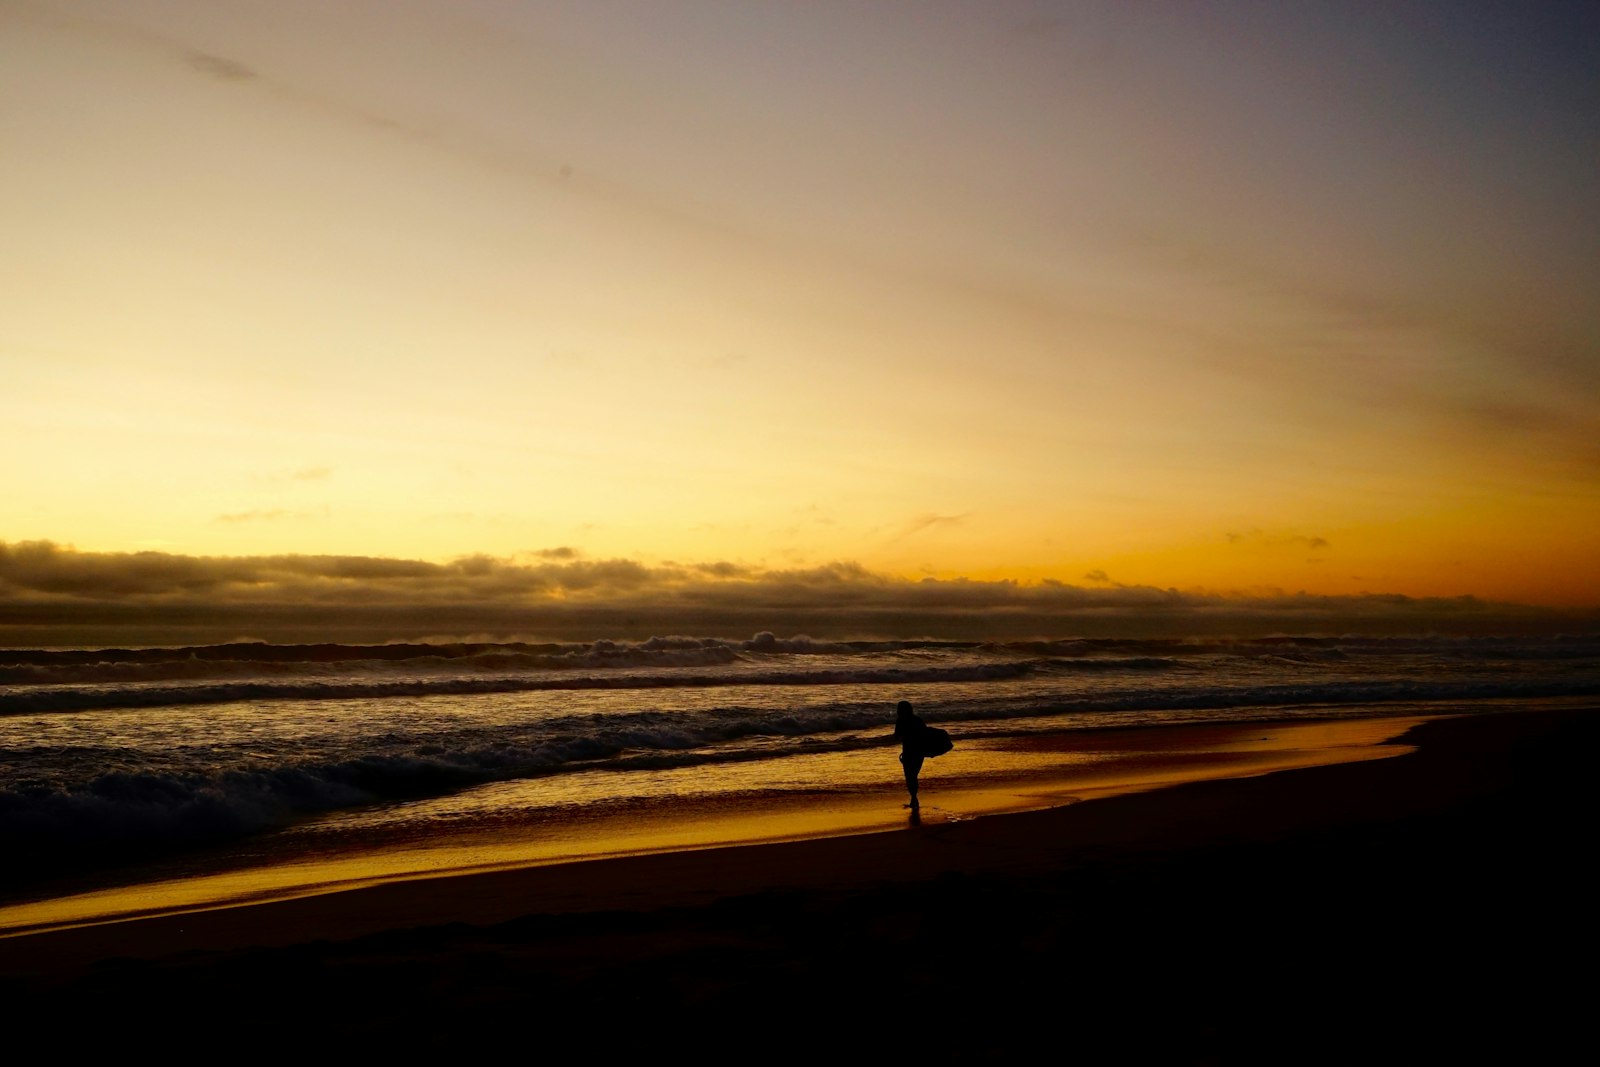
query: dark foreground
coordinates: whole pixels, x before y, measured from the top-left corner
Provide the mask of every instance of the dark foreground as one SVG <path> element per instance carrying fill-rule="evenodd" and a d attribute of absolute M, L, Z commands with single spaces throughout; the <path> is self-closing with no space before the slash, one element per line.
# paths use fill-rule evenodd
<path fill-rule="evenodd" d="M 142 1052 L 261 1060 L 311 1055 L 580 1057 L 608 1062 L 621 1055 L 723 1062 L 1044 1060 L 1081 1063 L 1552 1062 L 1586 1054 L 1595 880 L 1589 872 L 1595 806 L 1586 775 L 1600 735 L 1600 709 L 1438 719 L 1411 732 L 1419 751 L 1402 757 L 1213 782 L 890 834 L 659 856 L 405 885 L 145 924 L 0 940 L 0 990 L 15 1048 L 47 1042 L 53 1056 Z"/>

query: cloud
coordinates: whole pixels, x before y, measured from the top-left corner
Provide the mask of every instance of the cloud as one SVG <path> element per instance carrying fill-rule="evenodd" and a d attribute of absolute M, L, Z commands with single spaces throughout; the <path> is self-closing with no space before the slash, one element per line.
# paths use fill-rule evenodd
<path fill-rule="evenodd" d="M 202 73 L 218 80 L 229 82 L 247 81 L 257 77 L 256 72 L 244 64 L 226 57 L 195 51 L 186 54 L 185 59 L 189 66 Z"/>
<path fill-rule="evenodd" d="M 967 519 L 967 513 L 956 515 L 940 515 L 927 512 L 909 521 L 892 539 L 896 541 L 905 539 L 937 527 L 961 525 Z"/>
<path fill-rule="evenodd" d="M 1331 549 L 1332 545 L 1326 538 L 1320 536 L 1295 534 L 1275 535 L 1268 535 L 1259 530 L 1252 529 L 1247 531 L 1230 531 L 1224 535 L 1229 544 L 1272 549 L 1288 548 L 1307 549 L 1314 551 Z"/>
<path fill-rule="evenodd" d="M 565 639 L 642 638 L 666 633 L 729 637 L 763 631 L 812 634 L 820 639 L 933 636 L 963 639 L 1119 635 L 1442 630 L 1476 632 L 1600 625 L 1600 616 L 1493 603 L 1471 598 L 1413 598 L 1396 594 L 1332 596 L 1305 593 L 1237 594 L 1113 584 L 1091 571 L 1091 588 L 1053 580 L 1035 582 L 902 578 L 880 574 L 849 560 L 787 571 L 723 562 L 651 565 L 634 560 L 545 559 L 530 563 L 479 554 L 443 562 L 359 556 L 302 555 L 207 557 L 158 552 L 98 553 L 39 541 L 0 545 L 0 644 L 192 643 L 250 632 L 275 640 L 408 639 L 423 634 L 500 632 Z"/>
<path fill-rule="evenodd" d="M 726 561 L 702 562 L 691 566 L 694 570 L 709 577 L 722 579 L 747 578 L 754 576 L 757 572 L 745 566 Z"/>
<path fill-rule="evenodd" d="M 217 514 L 213 521 L 230 524 L 257 522 L 274 522 L 282 520 L 315 518 L 319 516 L 326 517 L 329 508 L 325 505 L 319 509 L 306 509 L 292 510 L 280 508 L 260 509 L 252 509 L 243 511 Z"/>
<path fill-rule="evenodd" d="M 267 486 L 277 489 L 283 489 L 290 483 L 302 483 L 326 481 L 334 474 L 334 468 L 327 465 L 307 465 L 301 467 L 288 469 L 284 468 L 248 474 L 248 478 L 257 485 Z"/>
<path fill-rule="evenodd" d="M 258 510 L 221 514 L 216 517 L 216 521 L 226 523 L 235 523 L 261 521 L 270 521 L 288 517 L 290 513 L 283 509 Z"/>
<path fill-rule="evenodd" d="M 1083 580 L 1098 584 L 1111 584 L 1111 579 L 1105 570 L 1101 569 L 1095 569 L 1086 573 L 1083 577 Z"/>
<path fill-rule="evenodd" d="M 799 538 L 807 528 L 819 526 L 831 527 L 836 525 L 836 520 L 821 509 L 815 502 L 792 512 L 796 517 L 794 522 L 780 530 L 782 538 Z"/>

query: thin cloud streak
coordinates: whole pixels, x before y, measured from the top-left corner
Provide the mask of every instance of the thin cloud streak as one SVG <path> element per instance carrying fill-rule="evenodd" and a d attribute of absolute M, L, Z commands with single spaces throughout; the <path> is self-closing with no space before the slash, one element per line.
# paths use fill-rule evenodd
<path fill-rule="evenodd" d="M 292 514 L 281 508 L 219 514 L 216 521 L 224 523 L 237 523 L 267 521 L 272 521 L 288 517 Z"/>
<path fill-rule="evenodd" d="M 1325 537 L 1299 534 L 1271 536 L 1258 530 L 1230 531 L 1224 536 L 1229 545 L 1270 548 L 1294 548 L 1315 550 L 1328 550 L 1333 546 Z"/>
<path fill-rule="evenodd" d="M 957 527 L 963 524 L 968 517 L 967 513 L 955 515 L 943 515 L 928 513 L 916 517 L 908 522 L 894 537 L 892 541 L 901 541 L 937 528 Z"/>

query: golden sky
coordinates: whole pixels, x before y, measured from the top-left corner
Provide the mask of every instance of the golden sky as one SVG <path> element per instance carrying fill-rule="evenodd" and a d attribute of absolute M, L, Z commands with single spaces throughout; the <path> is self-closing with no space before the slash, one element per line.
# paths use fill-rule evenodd
<path fill-rule="evenodd" d="M 0 0 L 0 414 L 11 445 L 0 469 L 0 540 L 169 557 L 361 556 L 426 561 L 628 560 L 648 568 L 721 564 L 767 575 L 851 563 L 876 576 L 1241 593 L 1461 595 L 1553 606 L 1600 606 L 1600 18 L 1592 5 L 917 3 Z"/>

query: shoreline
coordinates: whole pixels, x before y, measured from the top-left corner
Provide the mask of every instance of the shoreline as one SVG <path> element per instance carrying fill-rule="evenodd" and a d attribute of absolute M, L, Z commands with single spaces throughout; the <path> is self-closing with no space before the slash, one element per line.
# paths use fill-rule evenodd
<path fill-rule="evenodd" d="M 1600 708 L 1430 718 L 1405 733 L 1406 755 L 1193 782 L 1055 807 L 881 833 L 635 856 L 383 885 L 359 891 L 0 940 L 0 992 L 27 1017 L 69 1023 L 77 1011 L 116 1018 L 136 1045 L 152 1019 L 181 1006 L 189 1025 L 174 1037 L 179 1047 L 249 1031 L 270 1046 L 492 1051 L 529 1035 L 654 1052 L 670 1044 L 717 1061 L 750 1055 L 752 1041 L 781 1037 L 783 1053 L 824 1052 L 852 1038 L 885 1055 L 913 1050 L 936 1059 L 1019 1055 L 1050 1039 L 1118 1059 L 1157 1054 L 1169 1062 L 1328 1062 L 1381 1048 L 1399 1055 L 1496 1049 L 1534 1059 L 1577 1037 L 1582 982 L 1565 980 L 1563 961 L 1592 947 L 1587 841 L 1594 825 L 1584 770 L 1600 736 Z M 909 1034 L 888 1024 L 928 1003 L 950 1005 L 937 1025 Z M 875 1020 L 864 1038 L 845 1020 L 861 1012 Z M 673 1028 L 703 1018 L 692 1036 Z"/>
<path fill-rule="evenodd" d="M 924 770 L 925 804 L 915 817 L 905 811 L 895 782 L 877 789 L 672 804 L 610 817 L 560 823 L 553 832 L 501 827 L 471 834 L 463 841 L 454 836 L 309 858 L 291 853 L 270 862 L 213 869 L 217 859 L 196 858 L 183 874 L 129 880 L 78 892 L 0 904 L 0 958 L 7 941 L 79 928 L 155 920 L 234 906 L 256 908 L 327 894 L 365 892 L 389 883 L 464 878 L 550 866 L 691 851 L 726 849 L 910 830 L 932 832 L 946 824 L 1052 808 L 1192 782 L 1368 759 L 1390 758 L 1411 750 L 1397 740 L 1409 728 L 1434 716 L 1399 716 L 1317 721 L 1287 720 L 1158 727 L 1114 727 L 1060 733 L 965 740 L 953 758 L 930 761 Z"/>

